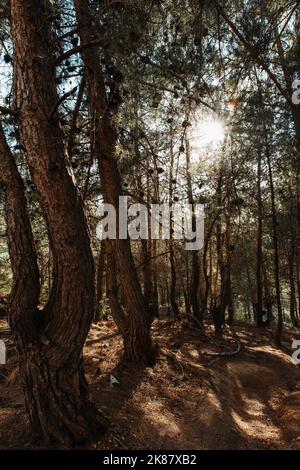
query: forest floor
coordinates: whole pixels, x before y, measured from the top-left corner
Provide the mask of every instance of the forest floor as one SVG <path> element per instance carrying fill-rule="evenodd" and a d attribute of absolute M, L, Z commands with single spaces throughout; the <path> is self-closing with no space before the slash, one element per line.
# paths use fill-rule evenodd
<path fill-rule="evenodd" d="M 236 341 L 228 330 L 222 342 L 214 340 L 210 326 L 205 335 L 185 322 L 179 323 L 156 319 L 153 326 L 153 335 L 160 348 L 160 354 L 154 367 L 138 368 L 121 362 L 122 342 L 112 321 L 106 321 L 92 327 L 85 347 L 85 366 L 93 400 L 112 424 L 101 440 L 90 448 L 107 449 L 281 449 L 300 449 L 300 366 L 293 365 L 290 353 L 275 348 L 271 331 L 263 330 L 240 323 L 234 328 L 241 345 L 241 351 L 232 356 L 213 356 L 206 353 L 221 351 L 232 351 L 236 349 Z M 31 442 L 20 384 L 13 355 L 6 366 L 0 366 L 0 449 L 36 449 Z M 284 333 L 284 344 L 290 351 L 293 338 L 299 338 L 298 334 Z M 120 381 L 116 386 L 111 386 L 111 374 Z"/>

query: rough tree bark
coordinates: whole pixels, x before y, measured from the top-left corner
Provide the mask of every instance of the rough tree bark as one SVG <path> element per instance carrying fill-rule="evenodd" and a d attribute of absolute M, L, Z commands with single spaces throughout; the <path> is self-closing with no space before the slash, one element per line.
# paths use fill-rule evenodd
<path fill-rule="evenodd" d="M 27 209 L 27 204 L 24 185 L 13 156 L 8 145 L 1 124 L 0 127 L 0 164 L 1 168 L 0 177 L 0 184 L 4 188 L 6 196 L 6 220 L 9 252 L 13 274 L 13 285 L 9 300 L 8 310 L 9 320 L 13 333 L 17 328 L 22 336 L 34 337 L 38 328 L 38 324 L 39 314 L 37 308 L 40 292 L 40 287 L 39 272 L 35 247 L 29 215 Z"/>
<path fill-rule="evenodd" d="M 95 145 L 98 158 L 100 175 L 104 200 L 114 206 L 118 215 L 119 198 L 123 193 L 120 174 L 115 156 L 115 150 L 117 139 L 117 133 L 112 121 L 112 103 L 106 93 L 103 74 L 99 58 L 100 54 L 100 49 L 96 47 L 92 49 L 83 49 L 82 56 L 85 66 L 86 79 L 90 97 L 92 110 L 94 114 L 95 130 Z M 154 358 L 154 352 L 150 332 L 152 317 L 147 309 L 135 267 L 129 239 L 118 239 L 110 241 L 112 248 L 116 251 L 120 274 L 120 282 L 126 309 L 125 324 L 123 328 L 123 337 L 126 357 L 131 361 L 135 362 L 152 363 Z M 79 36 L 82 43 L 90 43 L 97 35 L 97 31 L 88 0 L 74 0 L 78 25 Z M 117 219 L 117 234 L 119 230 L 119 224 Z"/>
<path fill-rule="evenodd" d="M 82 350 L 94 313 L 94 267 L 87 225 L 81 199 L 76 187 L 64 149 L 63 137 L 57 114 L 52 111 L 58 102 L 51 36 L 51 3 L 47 0 L 11 0 L 12 33 L 14 52 L 15 105 L 18 112 L 21 138 L 29 167 L 47 223 L 50 245 L 53 253 L 54 281 L 48 303 L 40 314 L 41 319 L 38 334 L 32 337 L 32 328 L 24 330 L 21 323 L 12 321 L 21 357 L 20 370 L 24 386 L 27 407 L 34 433 L 48 442 L 54 439 L 65 445 L 86 441 L 102 430 L 102 418 L 88 398 L 88 389 L 82 366 Z M 23 301 L 24 292 L 20 292 L 18 301 Z"/>

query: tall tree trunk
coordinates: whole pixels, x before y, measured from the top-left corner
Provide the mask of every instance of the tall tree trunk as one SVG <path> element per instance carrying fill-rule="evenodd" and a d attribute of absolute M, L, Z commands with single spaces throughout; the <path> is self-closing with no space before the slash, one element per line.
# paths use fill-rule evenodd
<path fill-rule="evenodd" d="M 225 259 L 223 262 L 223 267 L 224 271 L 223 280 L 221 288 L 222 310 L 225 318 L 226 309 L 228 310 L 228 314 L 227 323 L 232 326 L 234 319 L 233 296 L 232 290 L 231 277 L 231 223 L 230 214 L 231 213 L 227 212 L 226 217 L 226 226 L 224 236 L 225 255 Z"/>
<path fill-rule="evenodd" d="M 159 299 L 158 284 L 157 267 L 156 263 L 157 253 L 157 240 L 153 239 L 155 240 L 149 240 L 150 250 L 151 255 L 153 259 L 151 261 L 150 268 L 151 266 L 152 280 L 152 287 L 153 285 L 152 294 L 153 295 L 152 302 L 152 310 L 151 310 L 153 317 L 158 317 L 159 315 Z"/>
<path fill-rule="evenodd" d="M 263 297 L 265 306 L 266 306 L 268 319 L 267 320 L 267 324 L 269 325 L 273 319 L 273 302 L 271 292 L 271 288 L 269 279 L 266 268 L 263 263 L 262 269 L 263 267 L 263 281 L 264 293 Z"/>
<path fill-rule="evenodd" d="M 47 0 L 11 0 L 12 33 L 14 53 L 15 104 L 19 114 L 20 132 L 30 170 L 46 220 L 53 256 L 54 280 L 48 303 L 43 312 L 39 313 L 41 321 L 39 332 L 33 341 L 30 328 L 24 331 L 21 324 L 14 322 L 13 326 L 20 354 L 20 371 L 24 387 L 26 403 L 33 432 L 48 442 L 53 439 L 67 445 L 88 440 L 102 429 L 102 417 L 88 399 L 88 389 L 82 366 L 82 351 L 94 314 L 94 267 L 87 225 L 81 199 L 76 187 L 64 149 L 63 136 L 54 107 L 58 101 L 54 63 L 52 53 L 51 26 L 51 3 Z"/>
<path fill-rule="evenodd" d="M 120 174 L 115 155 L 117 136 L 116 130 L 112 122 L 112 103 L 106 93 L 103 74 L 99 59 L 100 49 L 96 47 L 91 49 L 87 48 L 82 51 L 82 56 L 85 66 L 86 79 L 94 116 L 95 130 L 95 142 L 96 152 L 98 156 L 99 168 L 103 194 L 105 202 L 113 205 L 118 215 L 119 203 L 119 197 L 123 194 Z M 118 239 L 109 241 L 117 254 L 117 259 L 120 271 L 120 280 L 126 311 L 126 335 L 124 336 L 125 354 L 130 361 L 136 362 L 153 363 L 154 353 L 150 332 L 152 317 L 147 309 L 135 267 L 129 239 Z M 97 32 L 88 0 L 74 0 L 78 25 L 79 36 L 82 43 L 89 43 L 97 37 Z M 117 235 L 119 231 L 119 220 L 117 220 Z"/>
<path fill-rule="evenodd" d="M 170 281 L 170 300 L 172 309 L 175 317 L 179 320 L 180 316 L 179 309 L 177 301 L 177 279 L 175 259 L 174 238 L 173 234 L 174 230 L 174 223 L 173 214 L 171 214 L 170 225 L 169 255 L 171 276 Z M 169 185 L 169 198 L 171 206 L 173 203 L 173 182 L 172 184 L 173 176 L 174 164 L 173 141 L 171 135 L 170 156 L 170 162 Z"/>
<path fill-rule="evenodd" d="M 296 297 L 295 285 L 294 274 L 294 248 L 292 245 L 290 249 L 289 264 L 289 273 L 290 295 L 290 316 L 292 324 L 297 327 L 298 325 L 299 327 L 298 322 L 296 314 L 296 306 L 297 308 Z"/>
<path fill-rule="evenodd" d="M 272 218 L 273 239 L 274 255 L 275 286 L 276 294 L 276 298 L 278 318 L 277 325 L 275 340 L 277 345 L 280 346 L 283 327 L 283 314 L 281 300 L 280 277 L 280 266 L 279 255 L 277 227 L 278 226 L 277 217 L 277 213 L 275 199 L 275 193 L 271 160 L 269 149 L 267 132 L 266 127 L 264 122 L 264 129 L 267 161 L 269 177 L 270 190 L 271 196 Z"/>
<path fill-rule="evenodd" d="M 196 319 L 202 323 L 203 319 L 202 311 L 201 311 L 199 303 L 199 293 L 200 271 L 198 251 L 193 249 L 192 254 L 192 269 L 191 292 L 191 303 L 193 314 Z M 190 151 L 189 143 L 187 138 L 185 139 L 186 153 L 186 168 L 187 190 L 189 203 L 192 207 L 192 229 L 194 233 L 196 230 L 196 217 L 194 209 L 193 191 L 192 184 L 191 172 Z"/>
<path fill-rule="evenodd" d="M 272 238 L 274 250 L 274 263 L 275 281 L 276 299 L 278 319 L 275 337 L 275 341 L 278 346 L 280 346 L 283 327 L 283 313 L 281 300 L 280 277 L 280 262 L 279 258 L 278 235 L 278 229 L 277 212 L 275 198 L 275 191 L 273 178 L 273 174 L 270 151 L 268 132 L 265 119 L 262 119 L 262 126 L 267 163 L 269 180 L 272 212 Z M 262 91 L 261 90 L 261 86 L 257 74 L 256 75 L 258 89 L 260 106 L 264 116 L 265 114 L 265 109 Z"/>
<path fill-rule="evenodd" d="M 290 291 L 290 316 L 292 324 L 297 327 L 299 326 L 298 322 L 297 313 L 296 287 L 295 284 L 295 271 L 294 267 L 295 263 L 295 232 L 293 224 L 291 224 L 289 232 L 290 234 L 290 238 L 288 258 L 289 279 Z M 291 219 L 294 220 L 295 212 L 294 207 L 293 194 L 290 190 L 291 201 L 290 206 L 290 211 Z"/>
<path fill-rule="evenodd" d="M 222 326 L 225 322 L 225 312 L 227 304 L 226 291 L 226 280 L 227 276 L 226 271 L 226 265 L 224 261 L 223 247 L 224 235 L 222 232 L 221 218 L 219 218 L 217 222 L 216 229 L 216 239 L 217 261 L 217 266 L 219 270 L 220 274 L 220 286 L 219 295 L 216 299 L 213 309 L 213 316 L 215 331 L 216 336 L 222 336 Z M 221 206 L 222 200 L 222 189 L 223 173 L 222 168 L 220 170 L 217 187 L 217 197 L 218 205 Z"/>
<path fill-rule="evenodd" d="M 170 255 L 169 253 L 170 259 L 171 276 L 170 283 L 170 301 L 173 312 L 176 318 L 177 319 L 181 318 L 180 317 L 179 309 L 177 301 L 177 279 L 175 261 L 174 245 L 174 241 L 171 234 L 170 243 Z"/>
<path fill-rule="evenodd" d="M 256 257 L 256 283 L 257 299 L 256 318 L 257 326 L 263 326 L 263 295 L 262 272 L 262 216 L 263 218 L 262 209 L 261 184 L 261 154 L 258 150 L 257 161 L 257 234 Z"/>
<path fill-rule="evenodd" d="M 143 287 L 143 293 L 146 307 L 153 317 L 154 316 L 153 307 L 153 282 L 152 259 L 152 251 L 151 228 L 151 219 L 149 210 L 147 215 L 148 225 L 148 239 L 142 239 L 141 242 L 142 259 Z M 147 183 L 146 181 L 147 193 L 146 197 L 147 199 L 147 205 L 149 208 L 150 202 L 149 186 L 149 182 L 148 171 L 147 173 Z M 140 174 L 137 178 L 138 191 L 143 194 L 143 183 Z M 140 153 L 138 147 L 138 138 L 135 134 L 135 154 L 138 159 L 141 158 Z M 148 166 L 148 159 L 147 164 Z"/>

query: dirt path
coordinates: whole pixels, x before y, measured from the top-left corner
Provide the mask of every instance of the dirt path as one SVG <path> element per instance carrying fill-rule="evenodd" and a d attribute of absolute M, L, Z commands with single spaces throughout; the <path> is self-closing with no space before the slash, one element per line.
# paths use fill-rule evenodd
<path fill-rule="evenodd" d="M 299 433 L 300 429 L 299 402 L 291 401 L 292 396 L 300 400 L 300 369 L 293 364 L 289 355 L 274 348 L 271 335 L 245 325 L 235 328 L 242 343 L 242 349 L 238 355 L 231 357 L 214 357 L 206 355 L 206 351 L 218 351 L 217 346 L 208 338 L 200 337 L 194 329 L 157 320 L 153 328 L 155 338 L 161 349 L 159 358 L 154 368 L 141 369 L 120 363 L 122 348 L 121 340 L 112 321 L 93 327 L 87 342 L 85 354 L 85 365 L 90 383 L 93 399 L 112 422 L 111 427 L 96 448 L 161 449 L 300 449 Z M 0 400 L 4 400 L 6 408 L 0 409 L 0 448 L 30 447 L 20 389 L 17 383 L 8 388 L 0 383 Z M 118 378 L 120 385 L 114 388 L 110 385 L 110 374 Z M 234 349 L 234 344 L 228 344 L 226 349 Z M 291 342 L 291 336 L 286 336 L 287 343 Z"/>

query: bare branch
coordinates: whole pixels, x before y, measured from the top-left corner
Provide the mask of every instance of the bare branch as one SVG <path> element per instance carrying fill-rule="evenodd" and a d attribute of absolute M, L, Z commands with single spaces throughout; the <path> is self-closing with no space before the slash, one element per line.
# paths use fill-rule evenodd
<path fill-rule="evenodd" d="M 78 53 L 80 53 L 84 50 L 90 48 L 95 47 L 101 44 L 101 43 L 105 43 L 111 41 L 112 39 L 116 39 L 116 37 L 105 37 L 101 38 L 98 38 L 88 43 L 79 45 L 67 51 L 58 58 L 55 62 L 56 66 L 60 65 L 63 61 Z"/>
<path fill-rule="evenodd" d="M 49 116 L 49 121 L 51 121 L 60 105 L 69 97 L 73 95 L 76 91 L 77 90 L 77 86 L 75 87 L 66 93 L 61 97 L 59 98 L 57 102 L 54 106 Z"/>

